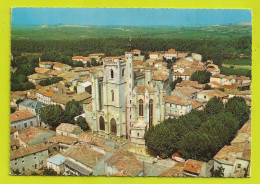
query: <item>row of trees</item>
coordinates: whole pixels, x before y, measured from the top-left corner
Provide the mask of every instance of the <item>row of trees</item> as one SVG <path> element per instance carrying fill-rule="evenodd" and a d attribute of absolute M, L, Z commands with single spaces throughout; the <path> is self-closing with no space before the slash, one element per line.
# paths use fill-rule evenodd
<path fill-rule="evenodd" d="M 202 111 L 196 111 L 194 110 L 178 119 L 169 119 L 160 124 L 149 128 L 145 135 L 145 142 L 148 149 L 160 155 L 164 154 L 169 155 L 177 151 L 180 151 L 183 157 L 187 159 L 194 159 L 203 161 L 207 161 L 213 158 L 216 153 L 225 145 L 230 143 L 238 130 L 249 118 L 250 111 L 249 110 L 244 99 L 240 97 L 233 97 L 224 105 L 220 99 L 216 98 L 212 98 L 206 105 L 205 109 Z"/>
<path fill-rule="evenodd" d="M 83 109 L 79 102 L 78 102 L 74 100 L 70 100 L 66 105 L 65 110 L 62 109 L 60 105 L 49 105 L 42 108 L 40 116 L 41 120 L 48 125 L 49 125 L 52 130 L 55 130 L 58 125 L 59 127 L 60 123 L 67 123 L 76 124 L 80 126 L 83 130 L 85 130 L 89 129 L 88 124 L 87 124 L 85 119 L 81 117 L 78 118 L 76 122 L 73 118 L 83 113 Z"/>
<path fill-rule="evenodd" d="M 68 60 L 74 55 L 79 55 L 88 56 L 90 53 L 101 52 L 105 53 L 107 56 L 118 55 L 122 55 L 127 49 L 128 38 L 119 38 L 115 37 L 113 38 L 93 38 L 78 40 L 16 40 L 12 40 L 11 49 L 14 56 L 20 55 L 22 52 L 35 53 L 44 53 L 42 57 L 43 60 L 53 60 L 57 58 L 57 62 Z M 211 59 L 217 64 L 221 66 L 222 60 L 227 59 L 238 58 L 243 54 L 244 56 L 251 57 L 251 37 L 246 36 L 234 39 L 226 40 L 215 40 L 203 39 L 199 40 L 191 39 L 172 39 L 134 38 L 130 41 L 133 48 L 137 48 L 145 52 L 155 51 L 162 50 L 166 50 L 170 48 L 174 48 L 179 51 L 187 52 L 187 51 L 201 54 L 203 57 L 203 61 Z"/>

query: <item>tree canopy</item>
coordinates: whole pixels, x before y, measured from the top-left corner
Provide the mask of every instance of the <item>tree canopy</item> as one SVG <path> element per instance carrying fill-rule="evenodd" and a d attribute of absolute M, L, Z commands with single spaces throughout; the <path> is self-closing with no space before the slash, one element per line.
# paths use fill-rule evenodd
<path fill-rule="evenodd" d="M 203 84 L 208 83 L 210 80 L 211 73 L 207 71 L 195 71 L 191 76 L 191 81 L 198 81 L 198 83 Z"/>
<path fill-rule="evenodd" d="M 236 97 L 234 97 L 229 100 L 225 108 L 220 99 L 216 98 L 212 98 L 206 105 L 205 109 L 201 111 L 192 110 L 191 112 L 176 119 L 169 119 L 159 124 L 149 128 L 145 135 L 145 143 L 149 150 L 161 155 L 165 154 L 169 155 L 179 150 L 185 159 L 194 159 L 203 161 L 207 161 L 213 158 L 214 156 L 224 145 L 229 144 L 234 137 L 239 128 L 241 127 L 241 122 L 245 122 L 249 117 L 249 113 L 243 113 L 242 117 L 239 112 L 246 109 L 247 107 L 243 99 Z M 239 104 L 238 108 L 234 108 L 235 104 Z"/>

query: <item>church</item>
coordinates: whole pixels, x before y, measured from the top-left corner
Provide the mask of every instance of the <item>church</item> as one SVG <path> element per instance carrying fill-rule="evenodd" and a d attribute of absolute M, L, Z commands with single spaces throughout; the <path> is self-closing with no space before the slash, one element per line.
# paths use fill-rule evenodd
<path fill-rule="evenodd" d="M 144 144 L 144 134 L 150 127 L 160 123 L 169 117 L 174 117 L 173 111 L 178 114 L 177 109 L 183 110 L 185 106 L 185 112 L 189 112 L 191 109 L 191 103 L 179 104 L 179 99 L 175 100 L 173 95 L 167 94 L 166 90 L 169 85 L 169 76 L 166 81 L 158 79 L 158 76 L 154 78 L 153 73 L 154 68 L 149 67 L 145 67 L 140 71 L 136 71 L 133 64 L 133 52 L 126 52 L 124 56 L 120 57 L 107 57 L 103 62 L 103 72 L 92 73 L 92 103 L 89 108 L 85 111 L 87 121 L 91 126 L 93 133 L 95 133 L 107 137 L 115 136 L 129 138 L 133 143 Z"/>

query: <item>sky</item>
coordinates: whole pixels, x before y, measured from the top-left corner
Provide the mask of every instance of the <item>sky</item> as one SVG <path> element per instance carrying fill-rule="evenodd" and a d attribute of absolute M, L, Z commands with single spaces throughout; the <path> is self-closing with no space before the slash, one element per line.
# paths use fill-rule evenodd
<path fill-rule="evenodd" d="M 63 24 L 86 25 L 108 26 L 111 25 L 125 25 L 129 26 L 140 25 L 190 25 L 203 24 L 212 25 L 221 24 L 219 25 L 234 23 L 247 22 L 251 22 L 252 15 L 250 10 L 242 9 L 171 9 L 146 9 L 124 8 L 12 8 L 12 24 L 26 24 L 39 25 L 46 24 L 50 25 Z"/>

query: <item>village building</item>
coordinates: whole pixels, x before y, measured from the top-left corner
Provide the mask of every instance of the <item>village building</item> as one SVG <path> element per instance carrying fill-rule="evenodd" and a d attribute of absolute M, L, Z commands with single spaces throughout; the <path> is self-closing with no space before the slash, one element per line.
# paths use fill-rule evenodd
<path fill-rule="evenodd" d="M 56 129 L 56 133 L 57 135 L 61 135 L 77 138 L 80 136 L 78 135 L 82 133 L 82 129 L 79 126 L 67 123 L 61 123 Z"/>
<path fill-rule="evenodd" d="M 50 69 L 46 68 L 44 68 L 36 67 L 35 70 L 36 73 L 43 74 L 48 74 L 50 71 Z"/>
<path fill-rule="evenodd" d="M 11 125 L 10 126 L 15 128 L 16 129 L 20 130 L 28 128 L 32 126 L 38 126 L 37 118 L 35 114 L 34 114 L 28 110 L 19 110 L 21 111 L 17 111 L 11 114 L 10 115 L 10 121 Z"/>
<path fill-rule="evenodd" d="M 176 84 L 175 89 L 181 88 L 182 87 L 189 86 L 198 90 L 200 90 L 204 88 L 206 86 L 203 84 L 199 84 L 198 81 L 192 81 L 186 80 L 182 80 L 181 82 Z"/>
<path fill-rule="evenodd" d="M 185 162 L 179 162 L 177 163 L 172 167 L 161 174 L 160 176 L 165 177 L 182 177 L 184 176 L 183 171 Z"/>
<path fill-rule="evenodd" d="M 91 58 L 93 58 L 98 62 L 102 61 L 100 60 L 106 55 L 104 53 L 93 53 L 88 56 Z"/>
<path fill-rule="evenodd" d="M 56 63 L 53 67 L 54 70 L 63 71 L 69 71 L 72 67 L 69 65 L 62 63 Z"/>
<path fill-rule="evenodd" d="M 50 146 L 50 151 L 54 151 L 62 153 L 67 151 L 66 150 L 70 147 L 70 146 L 75 144 L 78 140 L 78 138 L 70 137 L 63 135 L 57 135 L 53 137 L 52 137 L 47 140 L 50 144 L 52 144 L 51 148 Z"/>
<path fill-rule="evenodd" d="M 48 138 L 55 136 L 55 132 L 48 129 L 36 127 L 31 127 L 29 128 L 24 130 L 20 132 L 18 138 L 17 138 L 20 142 L 20 144 L 24 147 L 30 146 L 44 142 L 46 142 Z"/>
<path fill-rule="evenodd" d="M 197 161 L 197 160 L 188 159 L 185 163 L 184 166 L 183 171 L 184 175 L 194 177 L 200 176 L 201 177 L 206 177 L 205 172 L 206 174 L 206 162 Z"/>
<path fill-rule="evenodd" d="M 140 56 L 141 55 L 141 51 L 137 49 L 133 49 L 131 52 L 135 55 L 133 56 Z"/>
<path fill-rule="evenodd" d="M 91 82 L 86 81 L 86 82 L 79 83 L 77 86 L 77 93 L 87 92 L 91 94 Z"/>
<path fill-rule="evenodd" d="M 65 168 L 65 175 L 73 175 L 84 176 L 88 176 L 93 174 L 93 168 L 101 161 L 105 154 L 106 153 L 102 150 L 97 150 L 93 148 L 92 148 L 86 144 L 77 144 L 79 145 L 74 145 L 69 148 L 66 152 L 64 156 L 68 157 L 66 158 L 68 159 L 64 162 Z"/>
<path fill-rule="evenodd" d="M 153 52 L 149 54 L 149 58 L 152 59 L 158 59 L 159 57 L 159 53 L 157 52 Z"/>
<path fill-rule="evenodd" d="M 165 113 L 166 119 L 169 118 L 175 118 L 188 113 L 192 110 L 192 106 L 191 101 L 183 97 L 175 95 L 171 95 L 169 96 L 164 96 L 165 104 Z"/>
<path fill-rule="evenodd" d="M 214 157 L 214 168 L 215 170 L 219 168 L 219 167 L 223 167 L 224 169 L 224 177 L 234 177 L 234 173 L 235 173 L 237 168 L 240 170 L 246 171 L 249 164 L 249 161 L 245 161 L 242 166 L 242 164 L 238 162 L 236 162 L 237 158 L 243 158 L 244 146 L 234 145 L 230 145 L 232 146 L 224 146 Z"/>
<path fill-rule="evenodd" d="M 12 151 L 10 151 L 10 163 L 11 173 L 20 173 L 24 175 L 29 175 L 36 171 L 40 169 L 42 169 L 47 166 L 47 165 L 46 161 L 49 156 L 49 152 L 48 149 L 49 145 L 44 143 L 43 143 L 35 145 L 26 147 L 25 147 Z"/>
<path fill-rule="evenodd" d="M 81 56 L 73 56 L 72 59 L 74 61 L 79 61 L 83 62 L 83 58 L 85 57 Z"/>
<path fill-rule="evenodd" d="M 24 100 L 23 102 L 19 103 L 19 110 L 29 110 L 29 111 L 37 116 L 37 121 L 40 122 L 40 114 L 42 106 L 42 103 L 35 100 L 29 99 Z"/>
<path fill-rule="evenodd" d="M 220 74 L 220 70 L 218 66 L 219 65 L 216 65 L 212 63 L 213 64 L 208 64 L 207 67 L 206 71 L 207 70 L 208 71 L 213 75 L 215 75 Z"/>
<path fill-rule="evenodd" d="M 176 53 L 175 49 L 172 49 L 172 48 L 168 50 L 164 55 L 164 56 L 166 60 L 170 59 L 170 61 L 173 57 L 176 58 L 177 58 L 177 51 Z"/>
<path fill-rule="evenodd" d="M 53 65 L 57 63 L 55 62 L 48 61 L 46 62 L 39 62 L 39 67 L 42 68 L 52 69 Z"/>
<path fill-rule="evenodd" d="M 65 162 L 67 158 L 60 154 L 58 154 L 54 156 L 47 159 L 47 168 L 50 169 L 54 170 L 57 174 L 63 174 L 65 170 L 65 167 L 64 162 Z"/>
<path fill-rule="evenodd" d="M 213 89 L 215 90 L 204 90 L 200 92 L 198 92 L 197 97 L 197 99 L 201 100 L 203 102 L 208 102 L 211 98 L 215 97 L 219 98 L 224 102 L 226 102 L 226 98 L 228 98 L 228 94 L 225 93 L 217 89 Z"/>
<path fill-rule="evenodd" d="M 34 74 L 27 76 L 29 82 L 31 82 L 36 85 L 41 81 L 51 78 L 50 76 L 38 73 L 34 73 Z"/>
<path fill-rule="evenodd" d="M 143 169 L 141 164 L 140 163 L 132 153 L 126 152 L 117 152 L 114 154 L 109 158 L 105 161 L 105 174 L 109 176 L 129 176 L 133 177 L 138 176 L 142 176 L 143 174 Z"/>
<path fill-rule="evenodd" d="M 37 93 L 37 101 L 42 102 L 44 104 L 49 105 L 51 104 L 51 100 L 55 97 L 55 95 L 59 94 L 60 92 L 57 90 L 50 89 L 50 88 L 46 86 L 47 87 L 44 87 L 38 90 Z"/>

